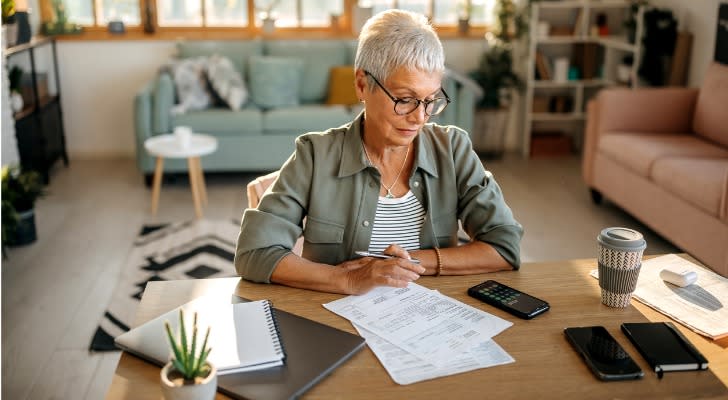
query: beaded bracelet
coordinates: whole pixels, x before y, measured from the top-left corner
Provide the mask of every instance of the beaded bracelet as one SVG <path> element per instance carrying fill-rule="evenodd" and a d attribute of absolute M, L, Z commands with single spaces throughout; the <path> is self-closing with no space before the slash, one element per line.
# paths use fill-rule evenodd
<path fill-rule="evenodd" d="M 442 259 L 440 249 L 437 247 L 432 248 L 435 250 L 437 258 L 437 264 L 436 269 L 435 276 L 440 276 L 442 272 Z"/>

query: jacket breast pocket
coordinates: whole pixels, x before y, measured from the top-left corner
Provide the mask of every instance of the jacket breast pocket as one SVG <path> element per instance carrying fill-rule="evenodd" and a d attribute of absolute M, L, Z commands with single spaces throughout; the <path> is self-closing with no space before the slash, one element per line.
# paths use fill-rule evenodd
<path fill-rule="evenodd" d="M 344 261 L 341 259 L 343 252 L 342 246 L 344 235 L 344 225 L 316 218 L 308 215 L 304 231 L 304 242 L 303 257 L 311 261 L 325 263 L 334 265 Z"/>

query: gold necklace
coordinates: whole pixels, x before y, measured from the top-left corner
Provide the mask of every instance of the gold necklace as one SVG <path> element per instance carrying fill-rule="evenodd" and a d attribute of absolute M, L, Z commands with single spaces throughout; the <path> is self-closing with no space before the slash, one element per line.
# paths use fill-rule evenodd
<path fill-rule="evenodd" d="M 387 187 L 382 180 L 381 184 L 385 189 L 388 193 L 384 196 L 391 199 L 395 197 L 391 191 L 396 185 L 401 174 L 404 168 L 409 154 L 410 147 L 408 144 L 406 153 L 405 158 L 400 169 L 391 186 Z M 370 164 L 376 167 L 369 156 L 368 152 L 362 138 L 362 145 L 367 159 Z"/>

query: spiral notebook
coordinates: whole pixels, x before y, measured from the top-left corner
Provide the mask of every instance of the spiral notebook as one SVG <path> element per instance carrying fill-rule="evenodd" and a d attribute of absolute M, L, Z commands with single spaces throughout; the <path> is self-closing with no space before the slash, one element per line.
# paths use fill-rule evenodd
<path fill-rule="evenodd" d="M 170 347 L 164 326 L 165 321 L 169 321 L 173 332 L 178 332 L 180 308 L 184 310 L 187 332 L 191 332 L 193 313 L 198 312 L 198 346 L 200 346 L 208 326 L 211 328 L 207 346 L 211 349 L 208 360 L 217 367 L 219 375 L 264 369 L 284 365 L 285 353 L 279 334 L 274 310 L 269 301 L 265 300 L 233 304 L 221 302 L 217 299 L 202 297 L 185 304 L 119 336 L 115 340 L 116 345 L 126 351 L 161 365 L 165 364 L 170 358 Z"/>

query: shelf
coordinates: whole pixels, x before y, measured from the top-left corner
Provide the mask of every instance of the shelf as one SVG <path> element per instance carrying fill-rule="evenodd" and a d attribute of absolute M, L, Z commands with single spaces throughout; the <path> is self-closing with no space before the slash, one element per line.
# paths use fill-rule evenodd
<path fill-rule="evenodd" d="M 50 42 L 54 39 L 50 37 L 45 37 L 39 36 L 37 37 L 33 37 L 29 42 L 9 47 L 3 50 L 3 57 L 9 57 L 13 55 Z"/>
<path fill-rule="evenodd" d="M 538 6 L 542 9 L 562 9 L 579 8 L 587 6 L 594 9 L 617 8 L 622 8 L 630 5 L 626 0 L 600 0 L 596 1 L 580 0 L 566 0 L 564 1 L 540 2 Z"/>
<path fill-rule="evenodd" d="M 608 36 L 596 38 L 596 42 L 608 47 L 615 49 L 622 50 L 630 52 L 634 52 L 637 50 L 637 46 L 633 44 L 628 42 L 627 38 L 622 36 Z"/>
<path fill-rule="evenodd" d="M 531 114 L 531 120 L 534 121 L 581 121 L 585 119 L 585 114 L 580 112 L 574 113 L 537 113 Z"/>

